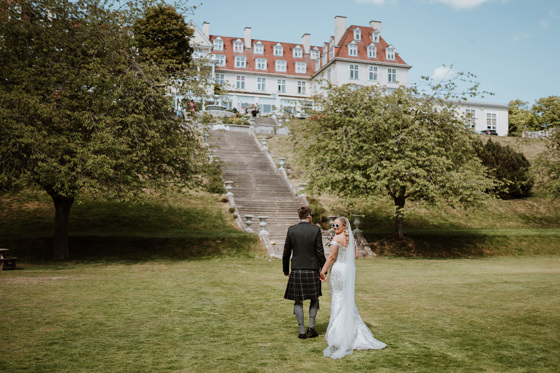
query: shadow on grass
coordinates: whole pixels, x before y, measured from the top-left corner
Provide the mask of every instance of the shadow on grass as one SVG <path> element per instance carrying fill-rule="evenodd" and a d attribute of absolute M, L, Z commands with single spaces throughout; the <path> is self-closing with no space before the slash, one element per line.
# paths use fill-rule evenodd
<path fill-rule="evenodd" d="M 131 264 L 150 261 L 165 260 L 182 260 L 205 259 L 227 256 L 253 256 L 262 250 L 257 236 L 240 232 L 240 233 L 221 236 L 207 237 L 111 237 L 89 236 L 70 236 L 69 240 L 70 252 L 70 261 L 78 261 Z M 20 260 L 33 261 L 51 261 L 52 255 L 52 238 L 41 238 L 21 239 L 4 237 L 2 241 L 4 246 L 11 249 L 10 253 Z"/>

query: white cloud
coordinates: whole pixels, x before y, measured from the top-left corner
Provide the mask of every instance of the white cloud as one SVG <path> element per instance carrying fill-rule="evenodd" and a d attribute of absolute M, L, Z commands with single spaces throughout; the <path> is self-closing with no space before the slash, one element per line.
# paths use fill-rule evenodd
<path fill-rule="evenodd" d="M 539 22 L 539 26 L 543 29 L 546 29 L 550 27 L 552 21 L 559 18 L 559 17 L 554 10 L 553 10 L 548 13 L 547 17 Z"/>
<path fill-rule="evenodd" d="M 452 66 L 443 66 L 436 68 L 434 72 L 431 77 L 432 79 L 437 81 L 448 80 L 452 79 L 456 74 L 456 72 L 454 71 Z"/>
<path fill-rule="evenodd" d="M 458 10 L 472 9 L 492 0 L 431 0 L 432 3 L 442 3 L 450 6 Z"/>
<path fill-rule="evenodd" d="M 521 34 L 515 34 L 512 38 L 511 42 L 516 43 L 523 40 L 531 38 L 534 35 L 531 33 L 523 33 Z"/>

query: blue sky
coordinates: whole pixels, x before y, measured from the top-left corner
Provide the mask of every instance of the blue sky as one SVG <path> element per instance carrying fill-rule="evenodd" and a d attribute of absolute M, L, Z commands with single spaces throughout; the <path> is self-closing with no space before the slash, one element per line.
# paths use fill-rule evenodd
<path fill-rule="evenodd" d="M 370 20 L 382 21 L 382 36 L 388 43 L 393 44 L 400 55 L 412 68 L 409 72 L 410 83 L 419 82 L 421 76 L 436 76 L 446 70 L 442 66 L 453 66 L 454 71 L 469 72 L 476 75 L 482 89 L 496 94 L 476 100 L 506 104 L 515 99 L 526 101 L 531 105 L 539 98 L 560 94 L 560 1 L 556 0 L 303 0 L 210 0 L 192 1 L 188 5 L 198 5 L 193 15 L 187 15 L 187 20 L 192 19 L 201 28 L 203 21 L 210 22 L 210 34 L 242 37 L 244 28 L 251 27 L 253 39 L 300 43 L 303 33 L 311 33 L 311 44 L 320 46 L 334 34 L 334 16 L 347 16 L 347 25 L 357 25 L 368 26 Z"/>

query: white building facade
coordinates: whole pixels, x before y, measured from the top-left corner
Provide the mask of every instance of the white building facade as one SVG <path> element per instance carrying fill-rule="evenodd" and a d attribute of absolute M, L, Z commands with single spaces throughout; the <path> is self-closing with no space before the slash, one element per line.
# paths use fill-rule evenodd
<path fill-rule="evenodd" d="M 310 34 L 303 34 L 300 44 L 253 39 L 251 27 L 244 28 L 243 35 L 235 36 L 211 35 L 209 23 L 203 23 L 201 31 L 192 21 L 191 26 L 195 31 L 192 41 L 199 53 L 210 57 L 215 83 L 222 88 L 222 94 L 215 96 L 213 103 L 243 112 L 254 106 L 259 106 L 261 115 L 303 111 L 313 107 L 312 96 L 323 93 L 326 81 L 336 86 L 353 83 L 357 86 L 380 85 L 390 91 L 409 84 L 408 73 L 411 67 L 402 59 L 393 46 L 383 39 L 381 21 L 371 21 L 368 26 L 347 25 L 346 17 L 338 16 L 334 19 L 334 35 L 322 45 L 310 45 Z M 495 105 L 483 103 L 458 103 L 461 111 L 471 113 L 470 119 L 475 130 L 495 129 L 499 135 L 508 135 L 507 105 Z"/>

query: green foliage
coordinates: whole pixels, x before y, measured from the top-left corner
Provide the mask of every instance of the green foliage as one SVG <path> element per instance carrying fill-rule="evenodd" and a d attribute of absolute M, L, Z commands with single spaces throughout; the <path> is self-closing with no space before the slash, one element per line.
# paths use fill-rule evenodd
<path fill-rule="evenodd" d="M 194 33 L 193 29 L 188 27 L 182 15 L 178 13 L 174 7 L 163 3 L 160 3 L 155 6 L 146 9 L 142 17 L 137 19 L 134 23 L 133 30 L 140 54 L 145 58 L 154 62 L 159 65 L 165 65 L 169 71 L 175 71 L 186 67 L 191 61 L 191 57 L 193 50 L 189 43 Z"/>
<path fill-rule="evenodd" d="M 477 154 L 484 166 L 488 168 L 490 176 L 494 178 L 497 182 L 491 191 L 503 199 L 518 198 L 528 197 L 534 183 L 534 179 L 530 171 L 530 163 L 521 152 L 517 152 L 508 146 L 503 146 L 489 139 L 484 145 L 479 139 L 476 145 Z"/>
<path fill-rule="evenodd" d="M 509 102 L 508 115 L 508 122 L 509 126 L 508 135 L 511 136 L 520 136 L 522 131 L 529 129 L 533 129 L 536 122 L 535 118 L 528 106 L 528 103 L 520 100 L 514 100 Z"/>
<path fill-rule="evenodd" d="M 365 199 L 388 195 L 395 205 L 396 234 L 402 238 L 402 220 L 406 200 L 420 200 L 432 205 L 445 201 L 453 206 L 479 205 L 486 197 L 483 191 L 491 184 L 482 171 L 482 167 L 473 149 L 470 130 L 456 117 L 454 108 L 447 101 L 439 100 L 432 96 L 420 95 L 416 90 L 401 88 L 390 95 L 375 87 L 352 87 L 347 85 L 330 89 L 328 95 L 320 102 L 322 109 L 320 114 L 302 122 L 293 122 L 292 127 L 299 159 L 306 167 L 310 188 L 317 193 L 328 192 L 350 199 Z"/>
<path fill-rule="evenodd" d="M 537 129 L 560 128 L 560 96 L 548 96 L 550 97 L 541 98 L 533 105 L 532 110 L 539 128 Z"/>
<path fill-rule="evenodd" d="M 556 198 L 560 198 L 560 129 L 556 129 L 553 134 L 552 138 L 549 139 L 547 145 L 547 150 L 541 154 L 537 162 L 538 172 L 539 170 L 542 179 L 541 184 L 543 185 L 549 196 Z"/>
<path fill-rule="evenodd" d="M 318 199 L 310 197 L 307 197 L 308 202 L 311 209 L 312 209 L 313 221 L 314 224 L 320 224 L 322 229 L 327 230 L 331 228 L 329 225 L 329 220 L 328 215 L 326 210 Z"/>
<path fill-rule="evenodd" d="M 64 212 L 57 209 L 57 230 L 60 222 L 67 222 L 71 204 L 80 193 L 103 193 L 106 197 L 127 198 L 142 192 L 146 186 L 171 183 L 178 187 L 195 184 L 208 156 L 194 123 L 184 122 L 175 116 L 169 104 L 168 90 L 172 83 L 165 68 L 143 60 L 135 51 L 135 43 L 130 28 L 139 15 L 142 3 L 131 1 L 116 11 L 109 2 L 90 0 L 70 2 L 63 0 L 37 0 L 24 2 L 0 2 L 0 33 L 2 41 L 0 92 L 0 164 L 0 187 L 11 190 L 36 184 L 52 195 L 56 207 L 65 206 Z"/>

